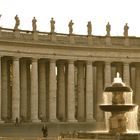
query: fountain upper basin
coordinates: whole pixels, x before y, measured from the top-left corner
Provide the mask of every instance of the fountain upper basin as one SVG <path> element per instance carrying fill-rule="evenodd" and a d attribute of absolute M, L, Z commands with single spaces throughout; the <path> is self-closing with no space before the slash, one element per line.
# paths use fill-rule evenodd
<path fill-rule="evenodd" d="M 130 111 L 138 105 L 132 104 L 124 104 L 126 105 L 120 104 L 115 105 L 109 104 L 111 105 L 100 104 L 102 105 L 99 105 L 102 110 L 108 112 L 124 112 L 122 111 L 126 112 L 124 111 Z"/>
<path fill-rule="evenodd" d="M 130 87 L 124 86 L 118 86 L 121 84 L 116 83 L 118 84 L 113 84 L 115 85 L 119 85 L 117 86 L 113 86 L 107 87 L 105 88 L 105 92 L 132 92 L 132 89 Z"/>

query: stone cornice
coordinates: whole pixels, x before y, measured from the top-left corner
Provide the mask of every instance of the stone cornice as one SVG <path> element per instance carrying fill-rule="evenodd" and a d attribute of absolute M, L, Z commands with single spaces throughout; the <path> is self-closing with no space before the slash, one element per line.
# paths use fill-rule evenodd
<path fill-rule="evenodd" d="M 1 39 L 0 37 L 0 45 L 13 46 L 20 46 L 33 47 L 35 48 L 44 47 L 58 49 L 67 49 L 78 50 L 82 50 L 86 51 L 84 50 L 90 51 L 88 50 L 101 51 L 106 51 L 106 50 L 110 51 L 114 51 L 123 52 L 123 51 L 127 52 L 131 52 L 131 51 L 135 52 L 139 52 L 140 50 L 140 45 L 138 46 L 132 46 L 128 47 L 121 45 L 123 46 L 112 46 L 114 45 L 110 46 L 101 45 L 97 46 L 99 45 L 95 46 L 97 45 L 93 46 L 81 45 L 74 44 L 76 45 L 66 44 L 62 44 L 56 43 L 58 44 L 50 43 L 45 43 L 30 41 L 30 42 L 19 40 L 21 41 L 17 40 L 9 40 Z"/>
<path fill-rule="evenodd" d="M 36 32 L 37 36 L 37 38 L 35 39 L 32 31 L 23 30 L 19 30 L 18 38 L 16 35 L 16 32 L 12 29 L 1 28 L 1 31 L 0 40 L 14 42 L 22 42 L 34 44 L 50 45 L 55 46 L 56 44 L 62 46 L 67 46 L 80 47 L 80 46 L 88 48 L 93 47 L 97 47 L 95 46 L 102 47 L 123 47 L 129 48 L 132 46 L 139 47 L 140 45 L 140 37 L 131 36 L 127 37 L 127 41 L 126 38 L 123 36 L 111 36 L 109 37 L 111 42 L 106 42 L 106 36 L 100 36 L 92 35 L 89 37 L 93 38 L 89 41 L 87 35 L 83 35 L 73 34 L 74 39 L 74 43 L 73 40 L 71 43 L 70 35 L 68 34 L 59 33 L 55 33 L 55 37 L 54 38 L 50 32 Z"/>

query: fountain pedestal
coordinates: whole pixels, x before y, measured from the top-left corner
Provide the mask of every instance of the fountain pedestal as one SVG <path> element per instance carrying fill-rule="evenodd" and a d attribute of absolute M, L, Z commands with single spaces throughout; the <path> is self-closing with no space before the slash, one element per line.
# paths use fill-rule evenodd
<path fill-rule="evenodd" d="M 115 135 L 116 132 L 120 133 L 128 131 L 127 130 L 126 123 L 127 125 L 127 119 L 124 113 L 120 114 L 122 113 L 118 114 L 113 114 L 109 119 L 109 123 L 110 129 L 109 127 L 110 133 L 114 133 Z"/>

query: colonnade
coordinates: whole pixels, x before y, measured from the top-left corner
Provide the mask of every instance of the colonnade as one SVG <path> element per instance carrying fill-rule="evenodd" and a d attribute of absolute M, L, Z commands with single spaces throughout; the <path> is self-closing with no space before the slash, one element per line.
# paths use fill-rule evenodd
<path fill-rule="evenodd" d="M 102 61 L 82 60 L 68 60 L 46 59 L 29 58 L 9 57 L 0 57 L 0 76 L 1 74 L 0 83 L 0 110 L 0 120 L 8 121 L 9 120 L 13 121 L 17 118 L 20 118 L 24 121 L 30 121 L 34 122 L 45 121 L 54 122 L 61 121 L 65 122 L 88 121 L 93 121 L 95 120 L 100 122 L 104 120 L 104 116 L 103 112 L 99 109 L 98 105 L 103 102 L 103 91 L 105 87 L 110 85 L 116 75 L 116 72 L 119 72 L 125 83 L 130 85 L 134 91 L 134 102 L 140 105 L 139 99 L 140 95 L 140 67 L 139 63 L 121 62 Z"/>

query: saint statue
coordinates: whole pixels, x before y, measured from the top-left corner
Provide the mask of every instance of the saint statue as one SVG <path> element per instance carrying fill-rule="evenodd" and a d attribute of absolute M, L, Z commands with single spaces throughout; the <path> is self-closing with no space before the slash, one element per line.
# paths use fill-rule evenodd
<path fill-rule="evenodd" d="M 129 28 L 127 22 L 124 27 L 124 36 L 127 37 L 128 37 L 128 30 Z"/>
<path fill-rule="evenodd" d="M 55 29 L 55 22 L 53 18 L 52 17 L 50 21 L 51 29 L 51 33 L 54 33 Z"/>
<path fill-rule="evenodd" d="M 15 18 L 15 25 L 14 30 L 18 30 L 18 26 L 20 25 L 20 21 L 18 15 L 16 15 Z"/>
<path fill-rule="evenodd" d="M 106 36 L 110 36 L 111 26 L 109 23 L 109 21 L 106 26 L 106 32 L 107 32 Z"/>
<path fill-rule="evenodd" d="M 35 17 L 33 17 L 32 22 L 32 28 L 33 32 L 36 32 L 37 31 L 37 27 L 36 23 L 37 21 Z"/>
<path fill-rule="evenodd" d="M 88 35 L 91 35 L 92 33 L 92 25 L 90 20 L 87 25 L 87 31 Z"/>
<path fill-rule="evenodd" d="M 72 34 L 73 32 L 73 26 L 74 24 L 72 20 L 71 20 L 68 25 L 69 29 L 69 34 Z"/>

